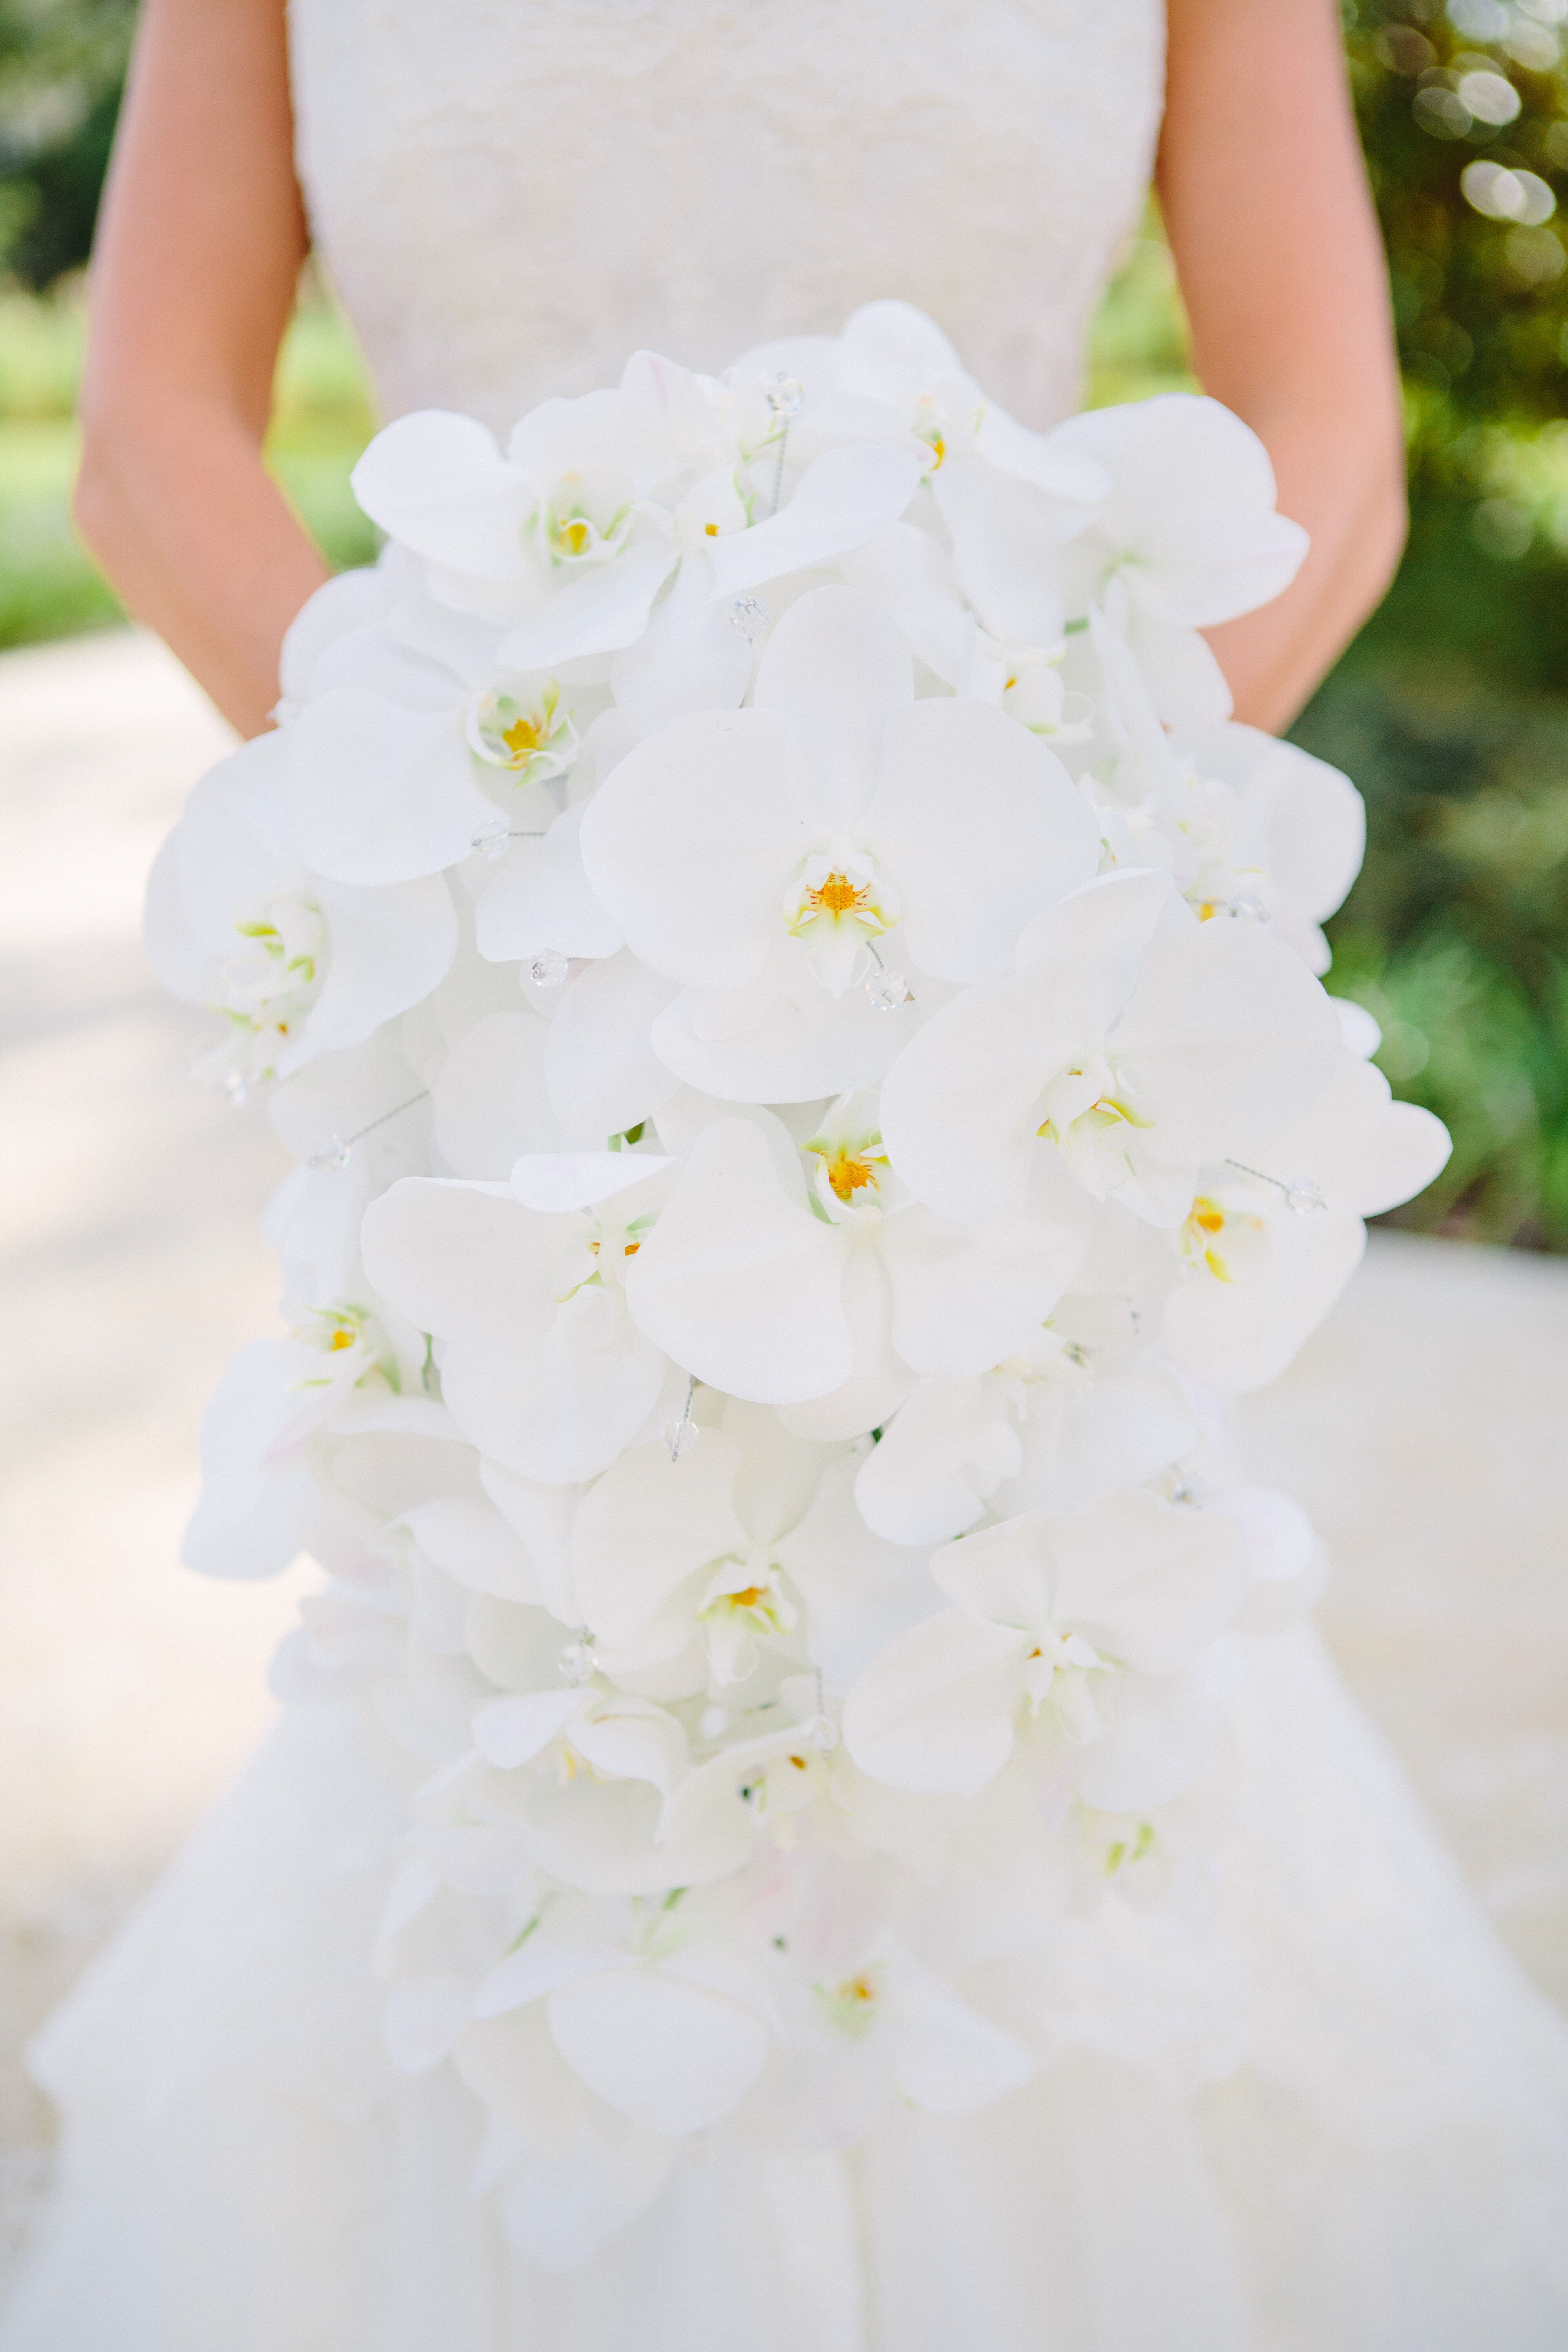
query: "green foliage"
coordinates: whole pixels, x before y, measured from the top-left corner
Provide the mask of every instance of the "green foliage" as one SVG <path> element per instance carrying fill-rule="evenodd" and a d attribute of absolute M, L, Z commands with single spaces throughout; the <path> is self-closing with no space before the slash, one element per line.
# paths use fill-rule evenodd
<path fill-rule="evenodd" d="M 1568 1250 L 1568 272 L 1556 203 L 1568 195 L 1568 0 L 1363 0 L 1345 9 L 1352 83 L 1374 194 L 1388 247 L 1410 433 L 1412 530 L 1405 559 L 1392 593 L 1300 718 L 1295 739 L 1352 773 L 1369 800 L 1370 847 L 1363 875 L 1331 930 L 1336 989 L 1365 1001 L 1386 1027 L 1381 1061 L 1397 1092 L 1436 1110 L 1456 1136 L 1451 1167 L 1397 1222 Z"/>
<path fill-rule="evenodd" d="M 118 109 L 135 0 L 0 0 L 0 270 L 37 289 L 87 259 Z"/>

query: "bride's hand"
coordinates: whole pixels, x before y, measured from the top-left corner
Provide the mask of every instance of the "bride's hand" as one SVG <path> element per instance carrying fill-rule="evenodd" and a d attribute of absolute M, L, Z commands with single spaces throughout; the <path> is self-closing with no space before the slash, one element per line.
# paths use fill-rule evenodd
<path fill-rule="evenodd" d="M 277 697 L 279 645 L 287 625 L 328 572 L 261 463 L 276 361 L 308 240 L 293 163 L 283 0 L 146 0 L 95 250 L 88 356 L 81 404 L 84 450 L 74 509 L 79 531 L 133 613 L 164 637 L 242 733 L 260 732 Z"/>
<path fill-rule="evenodd" d="M 1191 327 L 1194 364 L 1203 385 L 1257 430 L 1274 461 L 1281 509 L 1310 531 L 1312 550 L 1294 585 L 1272 604 L 1208 634 L 1235 693 L 1237 717 L 1270 730 L 1285 726 L 1389 585 L 1403 544 L 1405 520 L 1399 386 L 1384 256 L 1355 132 L 1335 0 L 1169 0 L 1169 91 L 1156 179 Z"/>

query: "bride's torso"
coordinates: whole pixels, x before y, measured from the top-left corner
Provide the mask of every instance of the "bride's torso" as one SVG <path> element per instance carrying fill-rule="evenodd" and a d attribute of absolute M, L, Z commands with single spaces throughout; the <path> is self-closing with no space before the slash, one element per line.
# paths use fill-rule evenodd
<path fill-rule="evenodd" d="M 318 243 L 358 329 L 387 415 L 436 404 L 478 413 L 500 429 L 539 398 L 612 381 L 638 345 L 710 369 L 775 333 L 832 330 L 861 301 L 890 294 L 912 300 L 942 322 L 979 379 L 1030 422 L 1047 423 L 1075 405 L 1083 331 L 1118 242 L 1138 215 L 1163 95 L 1163 0 L 289 0 L 299 163 Z"/>

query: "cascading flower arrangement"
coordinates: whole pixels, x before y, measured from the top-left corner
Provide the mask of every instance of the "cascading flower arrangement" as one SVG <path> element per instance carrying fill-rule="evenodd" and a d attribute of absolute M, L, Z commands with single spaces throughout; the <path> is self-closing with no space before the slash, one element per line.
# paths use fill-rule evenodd
<path fill-rule="evenodd" d="M 455 2067 L 484 2114 L 476 2183 L 526 2262 L 569 2267 L 651 2201 L 693 2134 L 773 2150 L 847 2147 L 900 2100 L 940 2117 L 1000 2099 L 1072 2042 L 1114 2041 L 1116 2002 L 1223 1910 L 1226 1720 L 1257 1641 L 1310 1608 L 1323 1562 L 1300 1509 L 1230 1474 L 1211 1397 L 1274 1378 L 1345 1284 L 1373 1214 L 1419 1190 L 1447 1151 L 1436 1121 L 1388 1097 L 1368 1016 L 1324 993 L 1321 931 L 1360 863 L 1362 804 L 1337 771 L 1238 724 L 1201 631 L 1278 593 L 1304 553 L 1255 436 L 1210 400 L 1168 395 L 1031 433 L 989 403 L 930 320 L 892 301 L 707 377 L 639 352 L 616 389 L 544 403 L 499 447 L 471 419 L 422 413 L 383 431 L 354 475 L 386 551 L 310 601 L 288 638 L 279 725 L 199 784 L 152 878 L 148 941 L 167 986 L 224 1016 L 206 1069 L 238 1098 L 265 1081 L 277 1129 L 300 1160 L 270 1211 L 293 1335 L 245 1349 L 209 1408 L 189 1564 L 216 1575 L 267 1575 L 307 1549 L 327 1572 L 277 1669 L 289 1698 L 360 1696 L 416 1767 L 378 1949 L 395 2064 Z"/>

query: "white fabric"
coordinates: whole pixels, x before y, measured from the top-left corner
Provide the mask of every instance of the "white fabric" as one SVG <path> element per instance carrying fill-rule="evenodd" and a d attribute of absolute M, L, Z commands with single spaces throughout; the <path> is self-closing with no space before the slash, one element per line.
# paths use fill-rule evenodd
<path fill-rule="evenodd" d="M 541 398 L 616 381 L 627 352 L 642 345 L 714 371 L 750 343 L 786 333 L 835 332 L 858 304 L 889 295 L 912 301 L 940 321 L 988 391 L 1031 424 L 1053 422 L 1075 407 L 1085 326 L 1119 240 L 1135 222 L 1151 164 L 1163 94 L 1163 8 L 1154 0 L 290 0 L 300 166 L 317 241 L 354 319 L 387 416 L 432 405 L 479 415 L 500 432 Z"/>
<path fill-rule="evenodd" d="M 974 2116 L 937 2119 L 901 2110 L 849 2156 L 783 2158 L 697 2141 L 660 2200 L 582 2273 L 549 2280 L 525 2271 L 499 2242 L 489 2202 L 469 2198 L 475 2109 L 444 2073 L 410 2084 L 379 2053 L 367 1951 L 403 1807 L 399 1769 L 353 1712 L 297 1707 L 41 2042 L 37 2069 L 70 2116 L 61 2195 L 2 2341 L 6 2352 L 1557 2352 L 1568 2307 L 1563 2230 L 1568 2035 L 1498 1948 L 1415 1810 L 1397 1767 L 1344 1696 L 1310 1632 L 1254 1643 L 1254 1682 L 1237 1723 L 1243 1822 L 1221 1859 L 1219 1905 L 1186 1982 L 1130 1911 L 1094 1929 L 1058 1983 L 1016 1988 L 1016 2023 L 1061 2057 L 1035 2084 Z"/>

